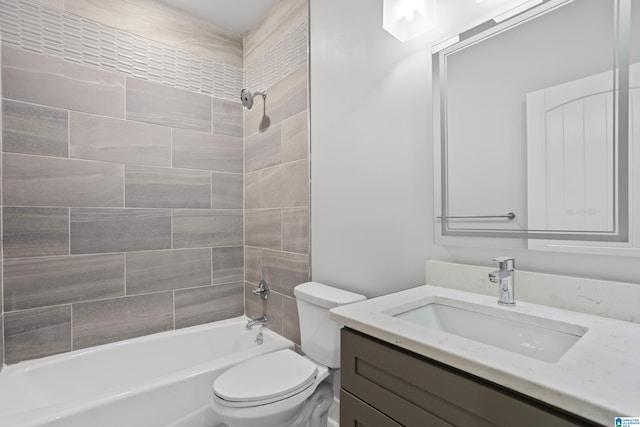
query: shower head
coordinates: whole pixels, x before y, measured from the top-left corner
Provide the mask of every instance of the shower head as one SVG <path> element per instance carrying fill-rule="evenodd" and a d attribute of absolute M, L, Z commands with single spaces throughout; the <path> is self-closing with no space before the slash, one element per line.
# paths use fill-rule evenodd
<path fill-rule="evenodd" d="M 246 89 L 242 89 L 240 96 L 241 101 L 243 106 L 248 109 L 251 109 L 253 105 L 253 100 L 255 96 L 259 95 L 263 97 L 263 100 L 266 99 L 266 92 L 256 92 L 252 94 L 251 93 L 251 92 Z"/>

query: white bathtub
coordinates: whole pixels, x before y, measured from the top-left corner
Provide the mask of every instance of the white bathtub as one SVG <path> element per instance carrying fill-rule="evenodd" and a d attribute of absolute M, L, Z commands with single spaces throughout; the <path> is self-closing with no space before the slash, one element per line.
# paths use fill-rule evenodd
<path fill-rule="evenodd" d="M 254 342 L 260 328 L 245 331 L 246 317 L 240 317 L 209 324 L 161 333 L 7 366 L 0 372 L 0 427 L 34 427 L 38 426 L 75 427 L 210 427 L 222 423 L 210 408 L 209 403 L 214 379 L 231 366 L 253 356 L 293 346 L 290 341 L 266 329 L 262 330 L 264 339 L 261 345 Z"/>

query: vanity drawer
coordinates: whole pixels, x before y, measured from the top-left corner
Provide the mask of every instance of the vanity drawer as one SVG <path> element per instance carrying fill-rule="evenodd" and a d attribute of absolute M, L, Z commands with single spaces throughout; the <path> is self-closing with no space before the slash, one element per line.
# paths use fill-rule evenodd
<path fill-rule="evenodd" d="M 342 328 L 342 388 L 404 426 L 429 427 L 456 426 L 553 427 L 596 425 L 489 382 L 347 328 Z"/>
<path fill-rule="evenodd" d="M 360 400 L 344 390 L 341 390 L 340 397 L 341 410 L 340 411 L 340 427 L 401 427 L 403 426 Z"/>

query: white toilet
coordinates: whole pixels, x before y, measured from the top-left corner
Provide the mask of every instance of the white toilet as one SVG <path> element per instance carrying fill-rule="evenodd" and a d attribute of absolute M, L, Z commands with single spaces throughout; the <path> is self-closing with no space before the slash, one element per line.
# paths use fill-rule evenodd
<path fill-rule="evenodd" d="M 333 400 L 332 386 L 322 381 L 328 377 L 331 369 L 340 368 L 340 324 L 329 319 L 328 315 L 331 308 L 364 300 L 364 296 L 313 282 L 308 282 L 295 287 L 294 292 L 297 299 L 303 356 L 289 349 L 269 353 L 241 363 L 231 368 L 218 377 L 213 384 L 212 408 L 229 427 L 326 427 L 327 412 Z"/>

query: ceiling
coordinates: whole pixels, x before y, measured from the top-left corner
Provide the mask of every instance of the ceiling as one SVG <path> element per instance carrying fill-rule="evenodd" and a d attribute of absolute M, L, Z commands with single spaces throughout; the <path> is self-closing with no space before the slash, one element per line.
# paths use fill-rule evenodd
<path fill-rule="evenodd" d="M 211 23 L 218 27 L 243 35 L 255 25 L 260 19 L 278 0 L 159 0 L 160 2 L 184 11 Z"/>

